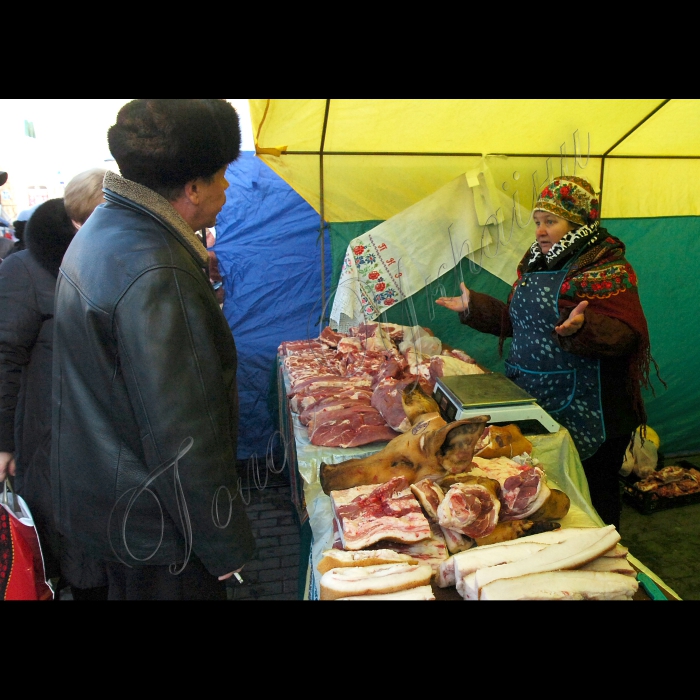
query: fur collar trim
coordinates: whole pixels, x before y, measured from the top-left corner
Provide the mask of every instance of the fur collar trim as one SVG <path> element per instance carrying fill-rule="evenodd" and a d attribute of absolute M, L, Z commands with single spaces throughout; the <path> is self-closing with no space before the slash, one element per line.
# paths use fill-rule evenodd
<path fill-rule="evenodd" d="M 207 250 L 189 225 L 164 197 L 152 190 L 140 184 L 122 177 L 114 172 L 107 171 L 104 178 L 104 188 L 146 209 L 164 222 L 177 234 L 193 256 L 203 267 L 208 265 L 209 259 Z"/>

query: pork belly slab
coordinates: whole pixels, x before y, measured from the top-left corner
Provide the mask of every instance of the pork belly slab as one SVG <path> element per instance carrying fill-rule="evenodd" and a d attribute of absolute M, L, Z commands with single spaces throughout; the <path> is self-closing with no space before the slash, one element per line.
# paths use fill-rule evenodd
<path fill-rule="evenodd" d="M 608 572 L 612 572 L 632 576 L 636 578 L 637 572 L 628 561 L 626 557 L 610 557 L 604 555 L 580 567 L 580 570 Z"/>
<path fill-rule="evenodd" d="M 465 591 L 462 583 L 463 579 L 484 568 L 523 560 L 553 544 L 560 544 L 585 533 L 592 532 L 600 528 L 587 527 L 589 528 L 568 528 L 540 533 L 489 545 L 482 545 L 449 557 L 440 565 L 437 580 L 439 587 L 455 586 L 462 597 L 469 597 L 469 591 Z M 627 549 L 618 543 L 585 566 L 589 566 L 593 569 L 614 571 L 618 573 L 627 572 L 628 566 L 626 559 Z M 611 559 L 614 563 L 608 564 L 601 560 Z"/>
<path fill-rule="evenodd" d="M 621 537 L 613 525 L 601 528 L 579 528 L 577 533 L 563 541 L 553 543 L 541 550 L 521 560 L 481 568 L 462 578 L 462 594 L 465 599 L 476 600 L 480 598 L 480 590 L 489 583 L 498 579 L 522 576 L 533 573 L 570 569 L 576 569 L 599 557 L 615 546 Z"/>
<path fill-rule="evenodd" d="M 599 528 L 566 528 L 520 537 L 516 539 L 485 545 L 481 545 L 465 553 L 461 553 L 451 556 L 441 564 L 438 575 L 438 584 L 442 587 L 457 586 L 460 594 L 464 596 L 463 592 L 460 588 L 460 584 L 463 577 L 473 573 L 480 568 L 520 560 L 542 549 L 550 544 L 560 543 L 577 536 L 583 532 L 588 532 Z M 601 556 L 609 557 L 621 557 L 626 556 L 627 548 L 617 544 Z M 516 552 L 509 552 L 514 548 L 518 548 Z"/>
<path fill-rule="evenodd" d="M 430 524 L 424 514 L 418 501 L 412 493 L 407 480 L 402 477 L 398 477 L 378 486 L 372 485 L 360 486 L 340 491 L 332 491 L 330 495 L 334 517 L 337 522 L 344 550 L 360 550 L 382 540 L 387 540 L 410 544 L 431 538 Z"/>
<path fill-rule="evenodd" d="M 331 569 L 350 566 L 365 566 L 394 563 L 405 563 L 416 564 L 423 563 L 407 554 L 402 554 L 390 549 L 379 548 L 374 550 L 347 551 L 339 549 L 330 549 L 323 552 L 323 557 L 317 567 L 318 572 L 322 575 Z"/>
<path fill-rule="evenodd" d="M 377 594 L 371 594 L 339 598 L 335 600 L 436 600 L 431 585 L 425 585 L 391 593 Z"/>
<path fill-rule="evenodd" d="M 421 586 L 429 586 L 432 573 L 431 567 L 427 565 L 414 565 L 406 563 L 397 563 L 372 566 L 334 568 L 322 575 L 320 582 L 320 600 L 333 600 L 349 596 L 391 593 Z"/>
<path fill-rule="evenodd" d="M 371 546 L 367 551 L 375 550 L 380 551 L 384 548 L 390 549 L 397 553 L 408 556 L 420 563 L 430 565 L 433 572 L 433 577 L 437 576 L 440 565 L 450 556 L 443 531 L 436 523 L 430 523 L 431 537 L 412 544 L 408 544 L 396 542 L 385 542 L 381 541 Z"/>
<path fill-rule="evenodd" d="M 462 582 L 465 576 L 473 573 L 479 569 L 522 560 L 533 555 L 549 545 L 532 542 L 521 542 L 517 546 L 503 547 L 477 547 L 469 551 L 460 553 L 454 556 L 453 571 L 453 580 L 458 592 L 464 597 L 464 593 L 462 589 Z"/>
<path fill-rule="evenodd" d="M 482 587 L 480 593 L 480 600 L 632 600 L 638 588 L 638 583 L 634 577 L 617 573 L 580 570 L 567 570 L 534 573 L 512 578 L 496 580 Z"/>

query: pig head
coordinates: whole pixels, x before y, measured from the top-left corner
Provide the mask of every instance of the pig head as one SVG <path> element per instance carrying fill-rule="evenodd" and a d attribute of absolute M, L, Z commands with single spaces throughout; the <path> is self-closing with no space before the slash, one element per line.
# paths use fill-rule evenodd
<path fill-rule="evenodd" d="M 411 484 L 427 477 L 441 478 L 450 473 L 468 471 L 472 462 L 474 448 L 490 418 L 487 414 L 447 423 L 436 412 L 420 415 L 410 430 L 394 438 L 379 452 L 364 458 L 348 460 L 337 464 L 322 463 L 320 469 L 320 480 L 323 491 L 327 494 L 334 490 L 341 490 L 361 485 L 384 483 L 397 476 L 404 476 Z"/>

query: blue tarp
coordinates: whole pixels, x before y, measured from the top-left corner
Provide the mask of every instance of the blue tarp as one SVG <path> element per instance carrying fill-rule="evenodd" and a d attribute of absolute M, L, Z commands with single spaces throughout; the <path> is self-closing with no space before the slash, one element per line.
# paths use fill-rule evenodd
<path fill-rule="evenodd" d="M 277 428 L 275 410 L 269 398 L 276 385 L 275 360 L 278 347 L 283 341 L 317 337 L 321 329 L 321 244 L 319 238 L 319 215 L 300 195 L 251 152 L 244 152 L 227 170 L 227 200 L 217 220 L 215 251 L 224 283 L 225 295 L 223 310 L 233 334 L 238 352 L 238 383 L 240 403 L 240 419 L 238 459 L 246 459 L 255 453 L 263 460 L 270 439 Z M 325 284 L 327 300 L 331 274 L 331 250 L 327 224 L 324 233 Z"/>

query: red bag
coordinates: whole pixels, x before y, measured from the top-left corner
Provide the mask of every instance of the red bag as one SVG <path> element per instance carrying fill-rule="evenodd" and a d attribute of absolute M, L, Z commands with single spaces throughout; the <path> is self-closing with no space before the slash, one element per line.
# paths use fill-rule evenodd
<path fill-rule="evenodd" d="M 31 512 L 23 499 L 12 491 L 11 486 L 8 493 L 9 476 L 5 478 L 2 498 L 0 502 L 0 600 L 53 600 L 54 591 L 46 579 L 43 559 L 41 548 Z"/>

